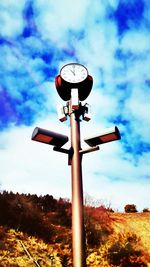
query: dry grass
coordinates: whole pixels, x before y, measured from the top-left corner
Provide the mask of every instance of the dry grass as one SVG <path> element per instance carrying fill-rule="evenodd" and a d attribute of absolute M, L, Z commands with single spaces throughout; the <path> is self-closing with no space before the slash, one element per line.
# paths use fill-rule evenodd
<path fill-rule="evenodd" d="M 107 267 L 120 266 L 126 266 L 122 264 L 116 265 L 110 264 L 109 258 L 110 252 L 114 244 L 121 244 L 121 248 L 124 252 L 124 254 L 128 252 L 127 250 L 130 239 L 133 245 L 133 250 L 141 252 L 141 256 L 137 257 L 138 258 L 133 257 L 133 261 L 135 265 L 125 265 L 128 267 L 133 266 L 150 266 L 150 213 L 109 213 L 110 221 L 112 222 L 111 225 L 113 228 L 113 232 L 108 238 L 106 243 L 100 245 L 99 249 L 95 250 L 96 251 L 92 250 L 87 259 L 88 267 L 97 266 Z M 119 258 L 119 251 L 113 251 L 112 253 L 116 254 L 116 258 L 118 253 Z M 132 262 L 132 255 L 131 260 Z"/>
<path fill-rule="evenodd" d="M 150 254 L 150 212 L 146 213 L 117 213 L 112 214 L 111 217 L 112 218 L 114 222 L 113 224 L 115 232 L 116 233 L 121 233 L 119 234 L 126 233 L 133 233 L 137 235 L 140 239 L 143 247 L 143 250 Z"/>
<path fill-rule="evenodd" d="M 45 243 L 41 240 L 34 237 L 31 237 L 22 233 L 23 232 L 15 232 L 17 231 L 10 229 L 11 230 L 4 229 L 3 227 L 0 228 L 1 232 L 1 236 L 2 236 L 2 232 L 5 230 L 5 233 L 3 238 L 1 238 L 0 245 L 0 267 L 35 267 L 36 265 L 34 261 L 35 261 L 42 267 L 47 267 L 51 266 L 51 261 L 49 257 L 51 255 L 53 255 L 54 259 L 53 260 L 53 266 L 62 267 L 61 261 L 62 261 L 64 255 L 69 255 L 70 251 L 69 246 L 65 245 L 57 244 L 47 244 Z M 26 248 L 32 257 L 33 258 L 29 258 L 22 245 L 22 242 Z"/>
<path fill-rule="evenodd" d="M 29 258 L 26 253 L 22 246 L 20 241 L 22 241 L 32 256 L 34 260 L 38 262 L 41 267 L 47 267 L 52 265 L 48 256 L 52 254 L 54 257 L 53 264 L 52 266 L 58 267 L 67 266 L 71 266 L 71 250 L 66 241 L 65 243 L 61 236 L 59 243 L 48 244 L 39 239 L 35 238 L 14 230 L 0 227 L 0 267 L 32 267 L 36 266 L 32 259 Z M 142 255 L 138 259 L 138 264 L 140 261 L 145 263 L 146 265 L 133 265 L 136 266 L 150 266 L 150 213 L 129 213 L 131 214 L 123 213 L 108 213 L 109 218 L 110 216 L 111 226 L 114 230 L 108 238 L 107 242 L 100 244 L 98 248 L 94 249 L 90 248 L 88 251 L 87 264 L 88 267 L 94 267 L 98 266 L 107 267 L 119 266 L 121 267 L 125 265 L 116 265 L 110 264 L 109 257 L 110 252 L 110 248 L 116 243 L 122 244 L 122 247 L 125 247 L 129 238 L 133 237 L 134 244 L 134 248 L 141 251 Z M 66 228 L 59 229 L 59 233 L 67 232 Z M 112 253 L 120 253 L 115 251 Z"/>

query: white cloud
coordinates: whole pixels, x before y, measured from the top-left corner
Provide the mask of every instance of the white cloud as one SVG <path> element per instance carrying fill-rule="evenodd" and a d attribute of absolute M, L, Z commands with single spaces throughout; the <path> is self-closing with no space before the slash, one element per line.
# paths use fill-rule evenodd
<path fill-rule="evenodd" d="M 17 191 L 22 192 L 28 192 L 40 194 L 44 194 L 48 193 L 58 197 L 61 196 L 65 197 L 71 191 L 68 185 L 69 179 L 69 167 L 67 167 L 67 156 L 53 151 L 51 146 L 47 146 L 30 140 L 34 127 L 34 126 L 28 128 L 26 127 L 15 127 L 11 129 L 7 132 L 1 134 L 1 140 L 0 147 L 2 148 L 0 151 L 1 171 L 1 175 L 0 180 L 2 189 Z M 50 120 L 44 121 L 38 125 L 42 128 L 45 124 L 47 129 L 53 130 L 57 132 L 67 132 L 67 129 L 64 125 L 63 129 L 56 123 L 55 123 L 52 118 Z"/>
<path fill-rule="evenodd" d="M 121 46 L 123 50 L 132 52 L 133 53 L 137 54 L 141 53 L 142 54 L 146 52 L 150 49 L 149 43 L 149 39 L 148 32 L 143 29 L 139 31 L 128 31 L 123 37 L 121 41 Z"/>
<path fill-rule="evenodd" d="M 14 0 L 10 0 L 4 1 L 6 0 L 1 0 L 0 3 L 0 24 L 1 32 L 2 36 L 8 37 L 12 37 L 17 35 L 21 33 L 22 31 L 23 26 L 22 11 L 24 7 L 26 0 L 22 0 L 18 2 L 17 2 Z"/>
<path fill-rule="evenodd" d="M 57 41 L 57 47 L 62 47 L 63 44 L 64 46 L 66 41 L 65 39 L 67 38 L 68 30 L 79 30 L 84 23 L 84 18 L 86 14 L 86 8 L 88 4 L 88 1 L 84 0 L 80 1 L 80 0 L 75 1 L 64 0 L 58 3 L 59 2 L 52 1 L 48 1 L 48 0 L 44 2 L 40 0 L 36 1 L 36 7 L 38 14 L 38 15 L 36 19 L 38 27 L 38 29 L 44 37 L 56 43 Z"/>
<path fill-rule="evenodd" d="M 137 134 L 135 135 L 140 135 L 140 141 L 142 138 L 144 142 L 149 142 L 149 134 L 150 130 L 149 117 L 149 108 L 150 96 L 147 91 L 145 95 L 145 89 L 143 88 L 137 88 L 139 87 L 132 89 L 132 93 L 130 97 L 126 101 L 124 112 L 124 116 L 125 115 L 130 119 L 132 123 L 132 127 L 133 133 Z"/>
<path fill-rule="evenodd" d="M 115 9 L 116 9 L 119 3 L 119 0 L 109 0 L 109 3 L 111 6 L 112 7 Z"/>
<path fill-rule="evenodd" d="M 93 118 L 101 125 L 98 127 L 106 127 L 108 123 L 108 118 L 110 118 L 117 115 L 118 111 L 117 108 L 119 104 L 116 95 L 111 95 L 104 92 L 104 90 L 101 90 L 101 88 L 96 89 L 94 88 L 89 97 L 87 101 L 91 106 L 91 111 L 93 115 L 92 116 L 92 120 Z M 105 126 L 102 125 L 104 124 Z"/>
<path fill-rule="evenodd" d="M 86 191 L 87 192 L 94 198 L 100 200 L 102 204 L 106 205 L 111 204 L 111 207 L 116 210 L 123 211 L 126 204 L 135 204 L 137 207 L 138 211 L 142 211 L 144 207 L 148 207 L 149 203 L 149 195 L 150 185 L 145 182 L 133 181 L 129 182 L 125 181 L 119 181 L 117 180 L 113 182 L 106 177 L 104 176 L 92 177 L 90 180 L 89 177 L 85 176 L 84 179 L 84 187 Z"/>

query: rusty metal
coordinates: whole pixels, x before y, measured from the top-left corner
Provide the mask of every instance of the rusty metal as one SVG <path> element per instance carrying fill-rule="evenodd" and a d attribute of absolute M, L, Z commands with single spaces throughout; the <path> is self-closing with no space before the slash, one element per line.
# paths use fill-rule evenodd
<path fill-rule="evenodd" d="M 70 113 L 71 138 L 71 148 L 73 153 L 72 154 L 71 164 L 72 180 L 72 238 L 73 260 L 73 267 L 85 267 L 86 265 L 86 255 L 85 240 L 84 225 L 83 204 L 83 193 L 82 172 L 82 165 L 81 167 L 82 155 L 78 152 L 81 150 L 80 141 L 80 125 L 79 114 L 76 110 Z M 72 107 L 69 108 L 72 110 Z M 71 106 L 71 102 L 70 100 L 70 104 Z"/>

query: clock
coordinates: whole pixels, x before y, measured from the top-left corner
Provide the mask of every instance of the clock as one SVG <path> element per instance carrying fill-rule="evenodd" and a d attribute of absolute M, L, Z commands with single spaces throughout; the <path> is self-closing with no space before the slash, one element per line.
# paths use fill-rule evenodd
<path fill-rule="evenodd" d="M 68 64 L 62 67 L 62 69 L 60 71 L 60 75 L 64 81 L 65 80 L 67 82 L 75 84 L 73 83 L 79 83 L 83 81 L 87 78 L 88 74 L 88 72 L 86 68 L 82 65 L 77 63 L 72 63 Z"/>
<path fill-rule="evenodd" d="M 93 83 L 93 79 L 92 76 L 89 75 L 88 72 L 87 68 L 80 64 L 76 63 L 70 63 L 66 65 L 65 65 L 61 68 L 60 73 L 55 79 L 55 85 L 58 93 L 61 98 L 65 101 L 67 101 L 71 99 L 71 91 L 73 88 L 77 88 L 78 89 L 79 99 L 81 101 L 85 100 L 87 98 L 91 91 Z"/>

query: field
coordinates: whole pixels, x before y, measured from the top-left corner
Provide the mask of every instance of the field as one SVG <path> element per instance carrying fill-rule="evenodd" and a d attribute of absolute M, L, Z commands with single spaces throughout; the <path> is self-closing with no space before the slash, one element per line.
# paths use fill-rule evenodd
<path fill-rule="evenodd" d="M 94 210 L 95 214 L 94 222 L 96 226 L 97 232 L 92 232 L 93 246 L 90 242 L 87 246 L 87 267 L 93 266 L 112 267 L 114 266 L 127 267 L 133 266 L 135 267 L 142 266 L 140 267 L 150 266 L 150 212 L 144 213 L 105 213 L 104 216 L 98 210 Z M 16 267 L 18 266 L 23 267 L 30 267 L 39 266 L 43 267 L 54 266 L 58 267 L 65 266 L 72 266 L 71 259 L 71 229 L 58 225 L 55 229 L 57 237 L 53 243 L 45 242 L 41 239 L 31 236 L 19 231 L 0 226 L 0 267 Z M 108 228 L 111 224 L 111 231 L 107 232 L 101 225 L 105 225 L 105 220 Z M 93 238 L 98 238 L 101 234 L 100 242 L 95 244 Z M 99 225 L 98 221 L 99 219 L 101 222 Z M 102 215 L 104 220 L 102 222 Z M 87 224 L 88 219 L 86 221 Z"/>
<path fill-rule="evenodd" d="M 134 233 L 140 238 L 143 249 L 150 255 L 150 213 L 131 213 L 117 214 L 117 213 L 111 216 L 114 218 L 114 228 L 116 233 L 124 233 L 125 231 L 128 232 Z"/>

